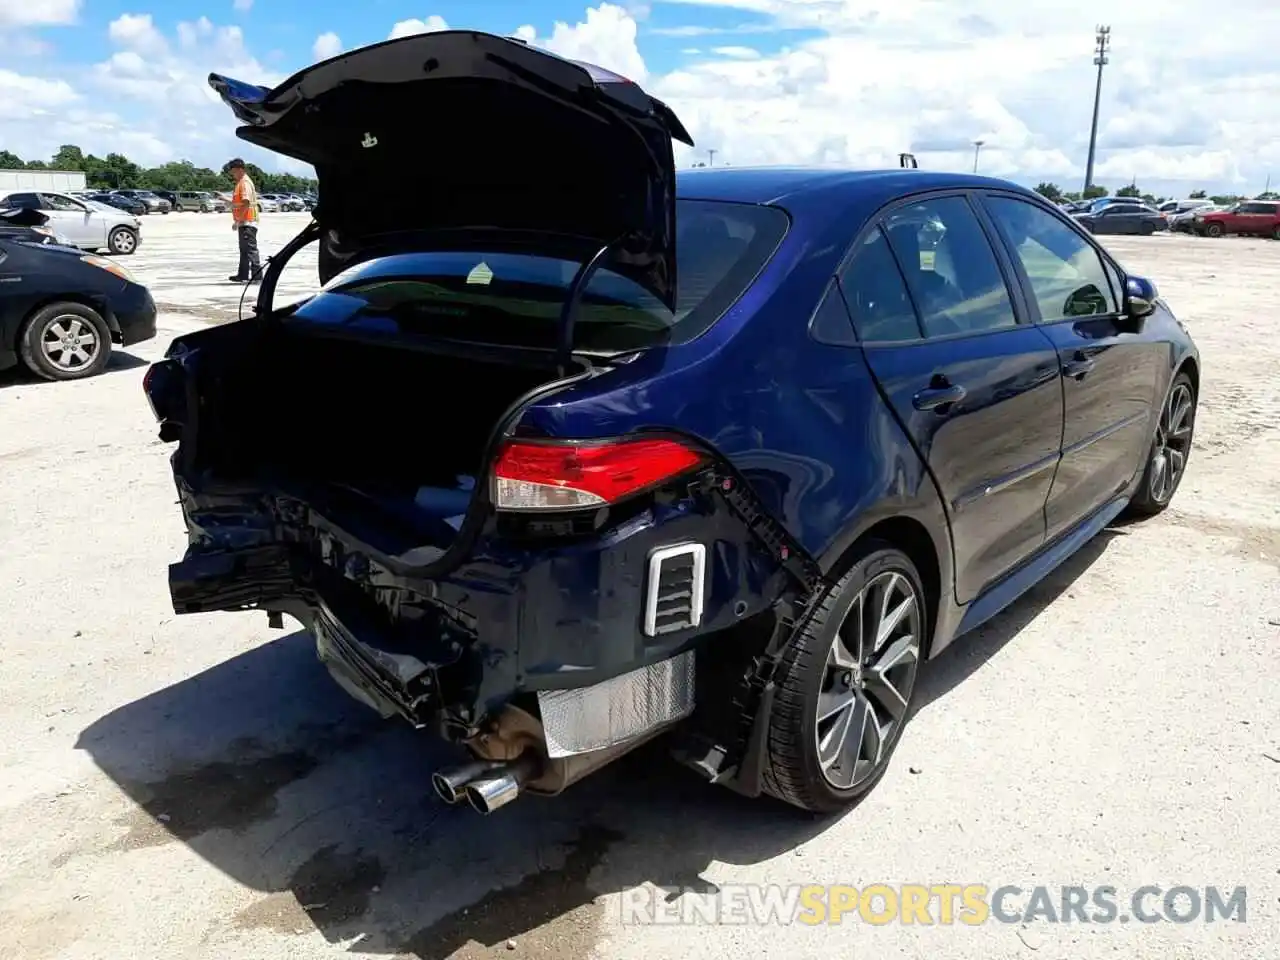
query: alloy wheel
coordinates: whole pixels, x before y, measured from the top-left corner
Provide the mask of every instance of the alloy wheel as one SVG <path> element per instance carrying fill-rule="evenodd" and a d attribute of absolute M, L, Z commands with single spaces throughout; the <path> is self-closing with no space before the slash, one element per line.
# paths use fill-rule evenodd
<path fill-rule="evenodd" d="M 1190 451 L 1194 421 L 1194 404 L 1191 389 L 1185 382 L 1175 384 L 1162 411 L 1156 434 L 1150 473 L 1150 496 L 1155 502 L 1163 504 L 1171 497 L 1184 471 Z"/>
<path fill-rule="evenodd" d="M 42 351 L 50 363 L 59 370 L 75 373 L 92 363 L 100 348 L 97 333 L 91 324 L 75 314 L 66 314 L 55 317 L 46 327 L 41 339 Z"/>
<path fill-rule="evenodd" d="M 128 254 L 132 252 L 136 245 L 135 239 L 132 233 L 127 230 L 120 230 L 115 235 L 113 244 L 115 251 L 120 254 Z"/>
<path fill-rule="evenodd" d="M 910 579 L 901 573 L 890 571 L 875 576 L 860 590 L 838 630 L 827 655 L 817 706 L 816 729 L 817 753 L 824 778 L 834 788 L 847 791 L 874 775 L 905 718 L 917 674 L 922 621 L 922 604 Z"/>

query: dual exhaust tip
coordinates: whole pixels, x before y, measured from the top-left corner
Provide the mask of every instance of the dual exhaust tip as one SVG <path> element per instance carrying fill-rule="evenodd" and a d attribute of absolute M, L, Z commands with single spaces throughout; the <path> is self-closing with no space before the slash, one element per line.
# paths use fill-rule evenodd
<path fill-rule="evenodd" d="M 526 784 L 535 777 L 539 769 L 537 758 L 529 751 L 510 762 L 478 760 L 456 767 L 436 772 L 432 777 L 432 784 L 438 796 L 448 804 L 456 804 L 465 799 L 479 813 L 487 815 L 517 799 Z"/>

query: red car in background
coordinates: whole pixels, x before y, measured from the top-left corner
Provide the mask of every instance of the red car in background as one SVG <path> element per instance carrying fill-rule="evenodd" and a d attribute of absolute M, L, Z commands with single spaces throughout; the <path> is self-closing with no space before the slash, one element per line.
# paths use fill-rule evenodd
<path fill-rule="evenodd" d="M 1229 234 L 1265 236 L 1280 240 L 1280 200 L 1253 200 L 1243 201 L 1223 210 L 1195 214 L 1191 227 L 1193 232 L 1203 236 L 1218 237 Z"/>

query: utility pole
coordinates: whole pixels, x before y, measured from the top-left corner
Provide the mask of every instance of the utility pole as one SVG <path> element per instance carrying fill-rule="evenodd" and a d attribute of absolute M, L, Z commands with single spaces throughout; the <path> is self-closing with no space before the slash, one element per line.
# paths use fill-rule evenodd
<path fill-rule="evenodd" d="M 973 172 L 976 174 L 978 170 L 979 154 L 982 146 L 984 145 L 985 141 L 980 139 L 973 141 L 975 149 L 974 154 Z"/>
<path fill-rule="evenodd" d="M 1091 130 L 1084 188 L 1085 193 L 1092 187 L 1100 107 L 1103 67 L 1109 62 L 1108 53 L 1110 46 L 1110 36 L 1111 28 L 1107 26 L 1098 26 L 1096 30 L 1094 63 L 1097 67 L 1097 76 Z"/>
<path fill-rule="evenodd" d="M 708 152 L 709 157 L 708 166 L 713 165 L 714 161 L 714 157 L 717 151 L 714 149 L 709 149 Z"/>

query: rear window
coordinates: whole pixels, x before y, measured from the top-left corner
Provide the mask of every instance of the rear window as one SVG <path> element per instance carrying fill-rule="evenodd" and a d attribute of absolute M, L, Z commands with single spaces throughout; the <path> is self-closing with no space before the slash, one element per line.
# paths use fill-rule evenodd
<path fill-rule="evenodd" d="M 515 254 L 433 252 L 392 256 L 356 266 L 328 282 L 323 293 L 301 306 L 292 317 L 306 322 L 398 330 L 462 340 L 536 347 L 554 346 L 561 307 L 579 264 L 571 261 Z M 683 200 L 677 202 L 677 305 L 673 312 L 635 283 L 604 268 L 595 275 L 584 292 L 574 328 L 574 347 L 582 351 L 613 353 L 690 340 L 707 329 L 741 297 L 776 250 L 790 225 L 786 213 L 773 207 L 717 201 Z"/>

